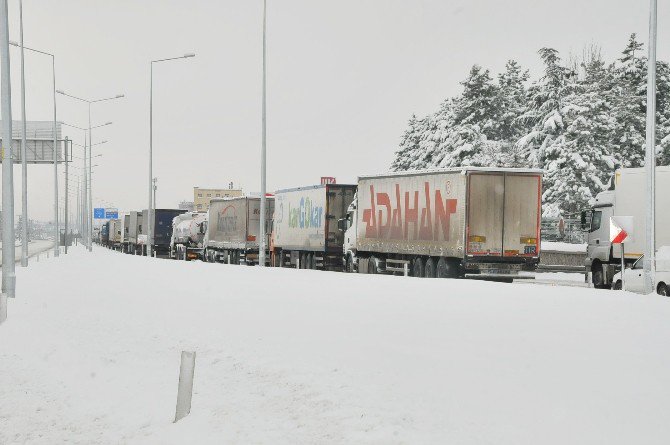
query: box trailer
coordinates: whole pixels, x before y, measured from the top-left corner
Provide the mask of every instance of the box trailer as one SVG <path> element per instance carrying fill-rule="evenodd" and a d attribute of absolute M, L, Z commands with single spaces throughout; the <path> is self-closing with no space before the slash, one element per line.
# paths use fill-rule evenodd
<path fill-rule="evenodd" d="M 598 288 L 611 288 L 614 275 L 621 269 L 621 256 L 620 245 L 614 246 L 610 242 L 610 216 L 633 216 L 634 232 L 624 244 L 625 265 L 631 266 L 644 254 L 646 242 L 646 213 L 647 203 L 646 172 L 645 168 L 628 168 L 615 171 L 611 189 L 598 194 L 591 209 L 582 212 L 582 222 L 588 234 L 587 256 L 585 263 L 587 271 L 591 272 L 592 283 Z M 670 245 L 670 208 L 665 204 L 669 200 L 663 193 L 670 188 L 670 166 L 656 167 L 656 244 L 655 249 Z"/>
<path fill-rule="evenodd" d="M 336 184 L 327 184 L 282 190 L 275 192 L 275 203 L 271 239 L 271 254 L 273 266 L 292 267 L 298 266 L 305 269 L 342 270 L 342 253 L 344 234 L 339 230 L 337 221 L 345 217 L 356 192 L 356 185 Z"/>
<path fill-rule="evenodd" d="M 109 247 L 115 250 L 119 249 L 122 244 L 122 223 L 121 219 L 113 219 L 109 221 L 109 232 L 108 236 L 109 242 Z"/>
<path fill-rule="evenodd" d="M 205 235 L 203 256 L 205 261 L 220 262 L 235 264 L 258 264 L 259 258 L 260 212 L 260 198 L 254 197 L 238 197 L 234 198 L 212 199 L 209 207 L 207 230 Z M 266 236 L 266 261 L 269 262 L 268 248 L 269 244 L 269 236 L 274 208 L 274 201 L 272 197 L 266 197 L 267 208 L 265 224 Z"/>
<path fill-rule="evenodd" d="M 511 280 L 519 270 L 534 270 L 539 262 L 542 183 L 542 170 L 463 167 L 457 168 L 395 173 L 359 177 L 357 197 L 350 207 L 347 219 L 341 221 L 341 229 L 345 230 L 344 261 L 346 270 L 364 273 L 403 273 L 420 277 L 473 277 Z"/>
<path fill-rule="evenodd" d="M 151 239 L 152 251 L 148 254 L 152 257 L 154 253 L 158 256 L 169 256 L 170 242 L 172 234 L 172 222 L 175 217 L 186 212 L 186 210 L 180 209 L 154 209 L 151 223 L 152 241 Z M 150 221 L 148 209 L 142 211 L 143 222 Z M 146 228 L 144 229 L 143 234 L 148 236 L 148 225 L 145 224 Z"/>

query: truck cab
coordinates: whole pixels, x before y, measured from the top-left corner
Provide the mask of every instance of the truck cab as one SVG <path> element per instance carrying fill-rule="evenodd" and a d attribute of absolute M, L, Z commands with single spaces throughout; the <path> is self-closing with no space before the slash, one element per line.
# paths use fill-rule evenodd
<path fill-rule="evenodd" d="M 355 195 L 353 200 L 347 210 L 347 214 L 346 218 L 340 219 L 338 222 L 339 229 L 344 232 L 343 249 L 344 268 L 345 272 L 353 272 L 357 270 L 356 247 L 356 239 L 357 229 L 356 225 L 357 217 L 357 195 Z"/>
<path fill-rule="evenodd" d="M 604 191 L 597 195 L 594 205 L 589 209 L 581 212 L 581 217 L 582 227 L 587 233 L 588 244 L 587 247 L 587 257 L 585 261 L 586 270 L 592 272 L 592 282 L 596 288 L 608 288 L 612 280 L 617 262 L 613 260 L 612 246 L 609 236 L 609 225 L 610 217 L 614 215 L 615 199 L 615 191 Z"/>

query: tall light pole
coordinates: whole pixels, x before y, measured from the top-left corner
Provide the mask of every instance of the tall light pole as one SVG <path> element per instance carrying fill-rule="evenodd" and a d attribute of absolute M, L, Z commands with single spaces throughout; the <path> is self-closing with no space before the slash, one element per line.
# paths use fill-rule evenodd
<path fill-rule="evenodd" d="M 32 48 L 26 47 L 15 42 L 12 41 L 8 43 L 19 48 L 23 51 L 26 50 L 52 57 L 53 101 L 53 154 L 54 176 L 54 223 L 55 227 L 54 232 L 54 256 L 59 256 L 59 222 L 58 199 L 58 172 L 57 168 L 58 162 L 58 142 L 57 127 L 56 92 L 55 67 L 55 56 L 50 53 Z M 25 113 L 24 115 L 24 123 L 25 121 Z"/>
<path fill-rule="evenodd" d="M 21 267 L 27 267 L 28 263 L 28 223 L 27 188 L 27 168 L 26 129 L 25 85 L 24 54 L 22 0 L 19 1 L 20 29 L 21 65 L 21 107 L 22 117 L 21 140 L 21 153 L 22 175 L 22 240 Z"/>
<path fill-rule="evenodd" d="M 655 282 L 655 174 L 656 170 L 655 147 L 656 93 L 656 53 L 657 31 L 657 0 L 650 0 L 649 38 L 648 59 L 647 100 L 646 145 L 646 157 L 645 161 L 647 182 L 646 241 L 644 267 L 645 276 L 644 289 L 646 294 L 654 292 Z"/>
<path fill-rule="evenodd" d="M 262 80 L 262 136 L 261 159 L 261 190 L 260 213 L 260 229 L 259 233 L 260 237 L 259 248 L 259 265 L 264 268 L 266 259 L 266 227 L 265 227 L 267 207 L 266 198 L 266 19 L 267 1 L 263 0 L 263 24 L 262 63 L 263 67 Z"/>
<path fill-rule="evenodd" d="M 84 102 L 88 104 L 88 116 L 89 124 L 88 128 L 89 148 L 89 172 L 88 170 L 89 177 L 91 172 L 90 161 L 90 149 L 92 137 L 91 116 L 91 104 L 106 101 L 123 98 L 124 94 L 119 94 L 115 96 L 92 100 L 79 97 L 68 94 L 60 90 L 56 90 L 56 92 L 65 96 Z M 88 211 L 87 220 L 88 228 L 87 232 L 88 250 L 92 251 L 93 218 L 92 209 L 92 194 L 90 181 L 89 180 L 88 189 Z"/>
<path fill-rule="evenodd" d="M 90 183 L 87 179 L 87 136 L 89 129 L 75 125 L 63 122 L 59 122 L 64 125 L 84 131 L 84 146 L 73 142 L 73 144 L 84 149 L 83 164 L 84 193 L 82 201 L 82 215 L 89 215 L 90 210 L 87 211 L 88 202 L 87 198 Z M 79 235 L 83 237 L 84 230 L 89 233 L 87 229 L 89 221 L 87 217 L 82 216 L 82 230 Z M 111 122 L 106 122 L 106 123 L 93 126 L 91 129 L 94 129 L 113 124 Z M 107 141 L 105 141 L 92 145 L 98 145 Z"/>
<path fill-rule="evenodd" d="M 152 205 L 153 185 L 153 173 L 152 169 L 153 165 L 153 67 L 154 63 L 158 63 L 163 62 L 188 58 L 195 57 L 195 54 L 191 53 L 187 53 L 182 56 L 153 60 L 150 62 L 150 96 L 149 125 L 150 129 L 149 140 L 149 173 L 148 177 L 149 183 L 148 206 L 148 217 L 149 221 L 146 222 L 147 232 L 147 256 L 151 256 L 152 252 L 153 239 L 153 230 L 152 226 L 153 218 L 153 210 L 154 206 Z"/>
<path fill-rule="evenodd" d="M 2 146 L 0 150 L 0 157 L 2 161 L 2 211 L 3 215 L 2 228 L 2 295 L 0 295 L 0 324 L 7 318 L 7 298 L 15 297 L 15 260 L 14 205 L 13 174 L 12 131 L 11 104 L 11 90 L 9 45 L 8 12 L 7 0 L 0 0 L 0 95 L 2 118 Z"/>

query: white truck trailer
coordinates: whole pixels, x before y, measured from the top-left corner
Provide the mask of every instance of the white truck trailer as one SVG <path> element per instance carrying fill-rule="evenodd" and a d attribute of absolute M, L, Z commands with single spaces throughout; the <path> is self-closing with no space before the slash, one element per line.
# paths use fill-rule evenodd
<path fill-rule="evenodd" d="M 363 273 L 405 273 L 418 277 L 465 277 L 512 280 L 520 270 L 534 270 L 539 262 L 542 183 L 542 171 L 533 169 L 514 169 L 463 167 L 458 168 L 418 171 L 359 177 L 357 197 L 350 207 L 347 219 L 340 221 L 341 230 L 345 230 L 344 251 L 345 270 Z"/>
<path fill-rule="evenodd" d="M 646 241 L 646 207 L 647 203 L 646 172 L 644 168 L 629 168 L 616 170 L 613 181 L 613 189 L 601 192 L 596 196 L 595 203 L 591 209 L 582 212 L 582 223 L 588 235 L 587 257 L 585 261 L 586 270 L 591 272 L 593 285 L 598 288 L 611 288 L 614 275 L 621 269 L 620 245 L 614 246 L 610 242 L 610 216 L 632 216 L 635 228 L 632 239 L 624 243 L 624 260 L 627 266 L 631 266 L 644 254 Z M 670 208 L 667 204 L 669 200 L 666 194 L 670 187 L 670 167 L 656 167 L 656 249 L 662 246 L 670 246 Z"/>
<path fill-rule="evenodd" d="M 172 224 L 172 228 L 169 252 L 170 258 L 188 261 L 195 259 L 202 258 L 204 237 L 207 227 L 207 218 L 208 214 L 204 212 L 187 212 L 174 217 Z"/>
<path fill-rule="evenodd" d="M 223 262 L 233 264 L 244 264 L 251 265 L 258 264 L 259 258 L 260 214 L 260 197 L 236 197 L 234 198 L 215 198 L 210 201 L 207 230 L 203 242 L 204 246 L 203 259 L 210 262 Z M 266 198 L 267 207 L 265 224 L 266 242 L 266 263 L 269 264 L 269 237 L 274 206 L 274 200 L 271 196 Z"/>
<path fill-rule="evenodd" d="M 281 190 L 275 193 L 275 205 L 271 241 L 272 265 L 282 267 L 298 266 L 303 269 L 342 270 L 342 253 L 344 234 L 338 228 L 338 221 L 346 217 L 348 208 L 354 198 L 357 185 L 329 184 Z"/>
<path fill-rule="evenodd" d="M 122 245 L 122 234 L 123 228 L 121 219 L 112 219 L 109 223 L 109 230 L 108 239 L 109 247 L 114 250 L 119 250 Z"/>
<path fill-rule="evenodd" d="M 143 233 L 143 216 L 142 211 L 131 211 L 129 214 L 128 239 L 128 249 L 127 253 L 131 253 L 137 255 L 143 255 L 143 245 L 141 242 L 141 236 Z"/>

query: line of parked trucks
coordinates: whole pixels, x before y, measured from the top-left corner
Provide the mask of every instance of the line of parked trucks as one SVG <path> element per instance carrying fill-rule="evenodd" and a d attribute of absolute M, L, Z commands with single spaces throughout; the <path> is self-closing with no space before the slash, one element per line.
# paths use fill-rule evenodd
<path fill-rule="evenodd" d="M 521 277 L 518 272 L 535 270 L 540 260 L 541 232 L 542 170 L 463 167 L 359 177 L 357 184 L 328 184 L 279 190 L 267 198 L 266 220 L 260 221 L 260 197 L 212 199 L 208 213 L 156 208 L 152 221 L 154 237 L 150 254 L 184 260 L 254 265 L 259 263 L 260 223 L 266 227 L 266 265 L 271 266 L 378 274 L 383 273 L 428 277 L 493 279 L 507 281 Z M 640 258 L 644 241 L 644 169 L 623 169 L 616 172 L 612 189 L 599 194 L 593 207 L 582 213 L 583 228 L 588 234 L 586 269 L 596 287 L 616 287 L 620 261 L 617 250 L 609 242 L 609 215 L 633 215 L 638 226 L 634 244 L 627 246 L 626 264 L 632 266 Z M 131 212 L 120 219 L 110 221 L 101 232 L 102 243 L 126 253 L 147 255 L 146 224 L 150 216 L 145 210 Z M 670 215 L 661 196 L 657 208 L 657 245 L 670 245 Z M 670 185 L 670 168 L 658 167 L 657 179 L 660 185 Z M 662 272 L 657 286 L 660 294 L 666 285 Z"/>

